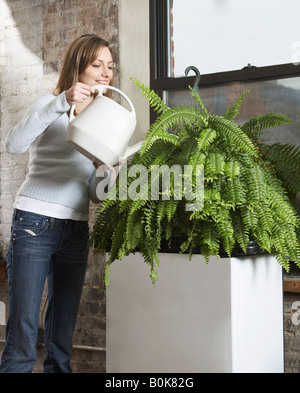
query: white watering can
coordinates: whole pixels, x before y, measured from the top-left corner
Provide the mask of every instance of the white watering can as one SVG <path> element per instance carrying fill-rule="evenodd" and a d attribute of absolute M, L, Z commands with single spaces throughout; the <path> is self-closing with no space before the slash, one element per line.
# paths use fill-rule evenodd
<path fill-rule="evenodd" d="M 129 143 L 136 126 L 136 114 L 132 103 L 128 97 L 120 90 L 111 86 L 98 85 L 93 87 L 100 93 L 78 116 L 74 117 L 75 104 L 71 107 L 70 118 L 66 140 L 69 143 L 77 150 L 88 158 L 94 161 L 103 163 L 109 166 L 113 166 L 137 151 L 141 148 L 141 142 L 128 148 Z M 130 111 L 116 102 L 102 94 L 105 89 L 109 89 L 118 92 L 129 103 Z"/>

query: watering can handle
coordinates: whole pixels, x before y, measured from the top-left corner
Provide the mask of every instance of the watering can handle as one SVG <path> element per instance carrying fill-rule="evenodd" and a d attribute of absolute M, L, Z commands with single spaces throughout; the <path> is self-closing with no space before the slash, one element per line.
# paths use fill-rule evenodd
<path fill-rule="evenodd" d="M 128 96 L 120 90 L 112 86 L 99 85 L 92 87 L 97 90 L 102 97 L 103 93 L 102 95 L 103 90 L 109 89 L 115 91 L 121 95 L 128 103 L 132 113 L 135 115 L 135 111 L 132 103 Z"/>
<path fill-rule="evenodd" d="M 109 89 L 115 91 L 121 95 L 128 103 L 132 113 L 135 117 L 135 110 L 131 101 L 127 95 L 125 94 L 120 90 L 112 86 L 101 85 L 97 85 L 92 87 L 99 92 L 100 96 L 103 96 L 103 90 Z M 74 104 L 71 108 L 70 115 L 70 121 L 73 120 L 74 116 L 75 105 Z"/>

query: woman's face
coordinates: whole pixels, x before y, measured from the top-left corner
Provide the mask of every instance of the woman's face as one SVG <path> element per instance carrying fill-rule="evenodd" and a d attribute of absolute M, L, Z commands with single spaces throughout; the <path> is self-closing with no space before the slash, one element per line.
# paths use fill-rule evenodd
<path fill-rule="evenodd" d="M 100 51 L 95 61 L 85 69 L 85 71 L 79 75 L 79 82 L 83 83 L 90 86 L 101 85 L 109 85 L 109 84 L 113 77 L 113 66 L 114 64 L 110 50 L 106 46 L 100 50 Z"/>

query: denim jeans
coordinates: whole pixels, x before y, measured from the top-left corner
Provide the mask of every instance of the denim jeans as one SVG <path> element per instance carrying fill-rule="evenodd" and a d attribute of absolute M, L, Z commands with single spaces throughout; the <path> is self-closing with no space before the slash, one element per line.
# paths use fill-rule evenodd
<path fill-rule="evenodd" d="M 6 333 L 6 342 L 1 361 L 0 373 L 31 373 L 37 359 L 36 348 L 41 300 L 46 279 L 48 286 L 48 306 L 45 319 L 45 349 L 44 372 L 71 372 L 70 361 L 72 350 L 72 341 L 87 264 L 87 246 L 89 234 L 88 223 L 77 221 L 57 219 L 23 211 L 15 210 L 13 218 L 11 238 L 7 254 L 7 265 L 9 292 L 9 316 Z"/>

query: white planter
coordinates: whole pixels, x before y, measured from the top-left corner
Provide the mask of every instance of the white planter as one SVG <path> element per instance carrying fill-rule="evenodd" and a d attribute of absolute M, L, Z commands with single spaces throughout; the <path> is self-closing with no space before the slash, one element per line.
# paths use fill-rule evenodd
<path fill-rule="evenodd" d="M 187 255 L 171 254 L 160 254 L 159 280 L 154 288 L 151 283 L 149 266 L 144 263 L 141 255 L 135 254 L 114 262 L 111 267 L 111 280 L 107 290 L 107 372 L 116 373 L 190 373 L 219 372 L 280 373 L 284 371 L 282 270 L 274 258 L 270 255 L 255 257 L 218 259 L 213 256 L 207 266 L 200 255 L 195 255 L 190 263 Z"/>

